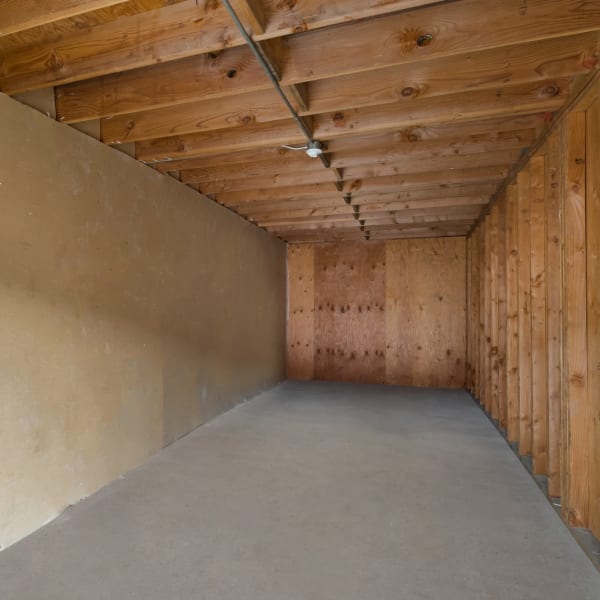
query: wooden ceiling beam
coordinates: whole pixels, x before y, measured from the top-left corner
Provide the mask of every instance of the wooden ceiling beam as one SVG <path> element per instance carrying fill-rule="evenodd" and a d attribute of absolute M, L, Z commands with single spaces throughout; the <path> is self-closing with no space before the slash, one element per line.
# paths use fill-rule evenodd
<path fill-rule="evenodd" d="M 411 203 L 430 201 L 434 202 L 445 201 L 449 202 L 458 197 L 490 197 L 496 190 L 497 184 L 493 182 L 485 184 L 463 185 L 448 187 L 433 186 L 428 188 L 424 188 L 395 192 L 373 193 L 366 193 L 352 196 L 351 204 L 365 205 L 384 202 L 401 203 L 406 207 Z M 295 197 L 283 196 L 274 200 L 265 200 L 252 197 L 236 203 L 227 202 L 227 194 L 215 196 L 217 201 L 235 210 L 242 212 L 265 210 L 279 210 L 289 208 L 317 208 L 338 205 L 343 202 L 343 194 L 336 190 L 317 196 L 305 196 Z"/>
<path fill-rule="evenodd" d="M 137 112 L 169 106 L 177 106 L 199 100 L 208 100 L 273 88 L 272 84 L 247 46 L 227 49 L 217 53 L 197 55 L 170 63 L 162 63 L 121 73 L 108 75 L 57 87 L 56 92 L 56 108 L 58 121 L 70 123 Z"/>
<path fill-rule="evenodd" d="M 514 0 L 461 0 L 429 7 L 416 11 L 367 20 L 349 25 L 341 25 L 332 30 L 314 31 L 288 38 L 289 57 L 282 74 L 282 80 L 289 84 L 302 81 L 331 77 L 333 68 L 336 75 L 366 71 L 384 66 L 417 62 L 518 44 L 600 30 L 600 6 L 594 2 L 583 3 L 579 0 L 529 0 L 525 3 Z"/>
<path fill-rule="evenodd" d="M 231 5 L 238 17 L 245 27 L 250 36 L 259 35 L 264 34 L 267 23 L 264 4 L 261 0 L 230 0 Z"/>
<path fill-rule="evenodd" d="M 382 144 L 378 147 L 363 149 L 362 145 L 358 151 L 334 153 L 331 157 L 332 165 L 342 169 L 373 164 L 383 165 L 403 162 L 409 165 L 418 162 L 448 158 L 468 160 L 483 154 L 507 151 L 522 151 L 528 148 L 535 138 L 533 130 L 529 130 L 510 136 L 503 137 L 491 135 L 481 137 L 482 141 L 430 141 L 392 145 Z"/>
<path fill-rule="evenodd" d="M 391 220 L 384 220 L 374 221 L 364 227 L 364 232 L 372 233 L 378 231 L 426 230 L 435 228 L 439 231 L 454 229 L 472 226 L 476 219 L 470 218 L 460 218 L 443 220 L 433 217 L 424 217 L 405 220 L 407 222 L 395 222 Z M 279 236 L 308 236 L 312 234 L 320 234 L 350 232 L 362 232 L 359 226 L 349 222 L 333 222 L 321 224 L 317 223 L 302 225 L 265 226 L 264 229 Z"/>
<path fill-rule="evenodd" d="M 310 108 L 315 112 L 326 112 L 333 101 L 338 101 L 340 107 L 356 108 L 397 102 L 409 98 L 441 96 L 459 92 L 498 88 L 507 85 L 517 85 L 570 77 L 590 72 L 598 62 L 598 37 L 596 31 L 577 35 L 527 43 L 413 63 L 385 67 L 339 77 L 335 71 L 328 78 L 310 81 Z"/>
<path fill-rule="evenodd" d="M 281 160 L 286 164 L 293 163 L 297 163 L 304 164 L 307 155 L 302 151 L 294 151 L 278 146 L 272 147 L 260 148 L 229 153 L 198 157 L 199 158 L 188 158 L 172 161 L 173 166 L 178 170 L 203 169 L 203 168 L 235 166 L 251 163 L 269 162 Z M 164 172 L 173 168 L 165 163 L 157 163 L 156 167 L 159 171 Z"/>
<path fill-rule="evenodd" d="M 297 0 L 282 3 L 281 0 L 262 0 L 267 18 L 267 33 L 273 36 L 285 35 L 304 32 L 318 28 L 327 27 L 342 23 L 414 9 L 421 9 L 429 5 L 440 4 L 448 0 L 372 0 L 345 0 L 341 2 L 337 2 L 318 0 Z M 282 10 L 282 4 L 293 7 L 289 10 Z"/>
<path fill-rule="evenodd" d="M 47 87 L 175 60 L 186 57 L 220 51 L 225 48 L 243 45 L 244 41 L 221 2 L 188 0 L 179 4 L 101 24 L 87 31 L 72 34 L 45 46 L 23 47 L 4 56 L 0 71 L 0 90 L 9 94 Z M 289 35 L 298 31 L 297 27 L 290 24 L 298 17 L 302 19 L 302 32 L 377 15 L 388 14 L 407 6 L 406 2 L 394 0 L 382 4 L 380 0 L 368 0 L 364 2 L 355 2 L 342 11 L 337 3 L 320 3 L 321 10 L 314 11 L 314 2 L 300 3 L 307 10 L 313 9 L 313 14 L 302 14 L 284 4 L 275 12 L 269 11 L 268 31 L 254 36 L 257 41 Z M 269 26 L 279 19 L 279 25 Z"/>
<path fill-rule="evenodd" d="M 314 116 L 314 133 L 317 138 L 327 140 L 349 134 L 366 133 L 384 131 L 394 128 L 433 124 L 458 123 L 493 117 L 514 116 L 558 109 L 568 97 L 569 84 L 568 80 L 552 80 L 544 83 L 526 84 L 491 90 L 478 91 L 467 94 L 455 94 L 380 106 L 355 109 L 345 111 L 339 110 Z"/>
<path fill-rule="evenodd" d="M 101 119 L 101 139 L 107 143 L 139 141 L 258 123 L 263 123 L 288 118 L 290 114 L 273 89 L 268 88 L 250 93 L 209 99 L 203 101 Z M 471 92 L 468 104 L 472 118 L 493 117 L 498 114 L 516 116 L 537 111 L 553 110 L 561 104 L 568 93 L 568 80 L 561 79 L 522 86 L 501 87 L 483 92 Z M 457 102 L 458 94 L 446 96 L 409 98 L 397 103 L 349 111 L 355 120 L 361 120 L 362 131 L 379 131 L 382 127 L 379 121 L 384 120 L 384 129 L 389 128 L 390 114 L 397 127 L 409 126 L 415 122 L 424 125 L 435 122 L 441 111 L 449 112 L 448 120 L 461 120 L 456 116 L 465 103 Z M 346 118 L 344 96 L 331 98 L 325 109 L 334 115 L 336 130 L 343 126 Z M 302 116 L 310 116 L 318 114 L 313 110 L 304 110 L 291 98 L 292 103 Z M 317 118 L 317 128 L 320 119 L 327 120 L 326 115 Z M 374 113 L 380 115 L 379 120 L 373 118 Z"/>
<path fill-rule="evenodd" d="M 365 229 L 379 224 L 402 225 L 409 225 L 421 222 L 428 222 L 443 223 L 459 220 L 467 220 L 471 221 L 477 219 L 481 213 L 481 207 L 463 207 L 459 206 L 443 210 L 439 209 L 426 209 L 375 213 L 368 215 L 360 215 L 360 219 L 355 219 L 353 215 L 341 213 L 302 217 L 288 217 L 261 219 L 249 218 L 250 221 L 254 222 L 267 229 L 286 227 L 295 227 L 309 225 L 315 225 L 319 227 L 324 223 L 333 223 L 345 224 L 350 227 L 354 226 L 358 228 L 361 221 L 365 222 Z"/>
<path fill-rule="evenodd" d="M 342 194 L 351 193 L 354 198 L 376 193 L 399 193 L 404 191 L 427 190 L 438 190 L 443 191 L 459 186 L 475 184 L 497 185 L 508 175 L 508 166 L 494 166 L 475 168 L 461 168 L 446 172 L 432 172 L 369 178 L 347 179 L 344 183 Z M 266 200 L 280 199 L 286 197 L 303 197 L 307 198 L 318 197 L 331 191 L 331 186 L 327 184 L 311 184 L 275 188 L 269 185 L 248 190 L 230 191 L 223 189 L 217 193 L 217 198 L 224 203 L 235 205 L 241 203 L 254 201 L 257 197 Z"/>
<path fill-rule="evenodd" d="M 203 156 L 228 152 L 248 150 L 256 148 L 272 148 L 287 144 L 305 144 L 305 138 L 294 121 L 288 120 L 223 130 L 219 130 L 182 136 L 176 136 L 136 143 L 136 157 L 143 162 L 157 162 L 182 158 L 188 156 Z"/>
<path fill-rule="evenodd" d="M 338 137 L 396 130 L 403 127 L 412 128 L 428 125 L 458 124 L 489 118 L 497 118 L 551 111 L 560 107 L 567 96 L 568 83 L 562 80 L 549 82 L 543 85 L 512 86 L 496 92 L 488 90 L 465 95 L 459 94 L 415 101 L 410 110 L 402 103 L 375 108 L 357 109 L 321 114 L 313 117 L 313 130 L 315 138 L 325 142 Z M 248 135 L 252 135 L 253 127 L 265 133 L 272 129 L 277 132 L 282 126 L 282 122 L 276 121 L 271 123 L 236 127 L 231 131 L 222 130 L 189 134 L 140 142 L 136 144 L 138 156 L 142 160 L 150 162 L 162 160 L 245 150 L 251 147 L 269 147 L 268 139 L 261 135 L 255 135 L 256 142 L 253 146 L 248 144 Z M 294 144 L 294 140 L 290 139 L 279 144 Z M 219 146 L 214 147 L 215 140 L 220 140 Z M 239 142 L 236 131 L 241 133 Z M 173 148 L 180 149 L 175 154 Z"/>
<path fill-rule="evenodd" d="M 454 214 L 454 212 L 479 214 L 483 205 L 487 203 L 490 197 L 480 197 L 476 198 L 455 198 L 454 202 L 418 203 L 414 206 L 407 208 L 401 203 L 384 203 L 368 207 L 364 205 L 357 205 L 359 219 L 369 219 L 384 218 L 388 216 L 393 217 L 398 215 L 413 216 L 420 216 L 434 214 Z M 240 213 L 250 220 L 264 224 L 274 221 L 279 221 L 288 219 L 331 218 L 341 216 L 345 220 L 354 219 L 355 208 L 342 203 L 338 205 L 324 208 L 300 208 L 286 211 L 248 212 L 244 211 Z M 449 213 L 445 211 L 453 211 Z"/>
<path fill-rule="evenodd" d="M 460 196 L 449 198 L 438 198 L 402 201 L 370 199 L 364 202 L 358 202 L 352 206 L 358 206 L 361 214 L 393 211 L 412 210 L 422 208 L 447 208 L 455 206 L 484 205 L 489 202 L 490 194 L 473 196 Z M 347 206 L 339 197 L 336 202 L 331 200 L 326 203 L 310 203 L 300 204 L 281 202 L 278 206 L 264 207 L 253 205 L 245 205 L 237 208 L 236 212 L 246 217 L 258 218 L 259 215 L 270 214 L 274 216 L 293 213 L 297 211 L 297 214 L 332 214 L 340 212 L 346 212 Z"/>
<path fill-rule="evenodd" d="M 327 112 L 332 104 L 338 103 L 340 108 L 353 108 L 397 102 L 402 99 L 443 95 L 469 90 L 487 89 L 509 84 L 530 83 L 547 79 L 568 77 L 589 72 L 597 61 L 598 42 L 595 32 L 450 57 L 443 59 L 377 69 L 366 72 L 300 84 L 304 90 L 302 98 L 293 97 L 298 106 L 308 103 L 306 111 Z M 190 103 L 195 105 L 172 110 L 173 127 L 181 131 L 189 120 L 188 115 L 201 106 L 202 100 L 229 95 L 246 93 L 271 87 L 248 48 L 243 47 L 225 50 L 215 59 L 196 57 L 179 60 L 171 64 L 164 64 L 57 87 L 57 114 L 59 119 L 68 122 L 100 118 L 129 113 L 130 120 L 142 119 L 146 116 L 134 114 L 164 107 Z M 225 79 L 227 73 L 235 73 L 233 78 Z M 187 110 L 186 114 L 177 115 L 177 110 Z"/>
<path fill-rule="evenodd" d="M 4 56 L 0 71 L 0 89 L 5 93 L 11 94 L 141 67 L 194 55 L 220 51 L 225 46 L 238 46 L 243 44 L 243 40 L 221 3 L 187 1 L 160 9 L 126 17 L 94 27 L 87 31 L 73 34 L 47 46 L 24 48 Z"/>
<path fill-rule="evenodd" d="M 426 160 L 404 161 L 382 161 L 377 164 L 367 164 L 348 167 L 344 172 L 347 179 L 358 179 L 399 175 L 406 173 L 414 174 L 422 172 L 426 173 L 434 171 L 444 172 L 449 170 L 458 169 L 468 163 L 470 168 L 485 167 L 491 167 L 499 165 L 511 166 L 522 156 L 522 149 L 493 152 L 486 152 L 470 155 L 467 162 L 463 156 L 448 156 L 436 157 Z"/>
<path fill-rule="evenodd" d="M 290 112 L 273 89 L 269 88 L 245 94 L 211 99 L 198 104 L 187 104 L 130 115 L 112 117 L 101 120 L 101 139 L 106 143 L 111 144 L 145 140 L 165 137 L 193 132 L 201 132 L 240 127 L 258 123 L 266 123 L 290 118 Z"/>
<path fill-rule="evenodd" d="M 365 227 L 379 223 L 387 223 L 395 225 L 414 223 L 416 218 L 425 222 L 429 220 L 435 222 L 461 219 L 476 220 L 481 213 L 481 207 L 463 207 L 444 209 L 428 209 L 392 212 L 385 214 L 376 214 L 372 216 L 361 216 L 365 221 Z M 266 229 L 280 231 L 282 227 L 306 226 L 312 224 L 319 228 L 325 223 L 335 223 L 342 222 L 359 224 L 350 210 L 348 214 L 335 214 L 316 216 L 255 219 L 248 219 Z"/>
<path fill-rule="evenodd" d="M 333 224 L 333 226 L 313 227 L 307 229 L 291 228 L 283 228 L 279 230 L 275 229 L 270 231 L 285 238 L 300 238 L 309 239 L 315 236 L 334 236 L 348 234 L 354 235 L 355 234 L 360 235 L 364 240 L 364 233 L 368 231 L 372 235 L 376 233 L 430 231 L 435 230 L 439 231 L 460 230 L 472 225 L 473 221 L 468 219 L 463 220 L 451 221 L 447 222 L 425 221 L 418 223 L 395 224 L 391 223 L 379 224 L 374 224 L 369 227 L 365 227 L 365 232 L 362 232 L 359 227 L 350 226 L 345 224 Z"/>
<path fill-rule="evenodd" d="M 300 156 L 281 157 L 279 161 L 270 161 L 252 162 L 224 167 L 220 166 L 194 169 L 181 169 L 182 181 L 190 183 L 201 183 L 211 181 L 227 179 L 249 179 L 257 177 L 267 177 L 280 174 L 296 174 L 300 177 L 310 177 L 318 169 L 323 167 L 320 161 L 309 158 L 304 151 L 299 151 Z"/>
<path fill-rule="evenodd" d="M 294 171 L 280 171 L 276 170 L 262 176 L 241 175 L 238 179 L 233 172 L 218 179 L 206 174 L 208 170 L 182 171 L 182 182 L 187 183 L 199 183 L 203 193 L 216 194 L 236 191 L 261 189 L 267 187 L 283 187 L 329 181 L 330 177 L 324 174 L 320 163 L 314 163 L 314 169 L 306 169 Z M 464 156 L 449 156 L 427 160 L 401 161 L 396 163 L 354 166 L 344 170 L 344 177 L 348 180 L 359 180 L 389 176 L 414 176 L 420 173 L 429 174 L 437 171 L 443 176 L 451 176 L 448 172 L 465 166 Z M 503 166 L 507 169 L 516 162 L 521 155 L 521 151 L 503 151 L 476 154 L 469 157 L 468 165 L 473 168 Z"/>
<path fill-rule="evenodd" d="M 463 237 L 467 235 L 469 231 L 469 227 L 464 227 L 439 232 L 434 226 L 433 228 L 419 229 L 411 231 L 407 230 L 390 230 L 379 235 L 375 233 L 370 233 L 370 241 L 365 240 L 364 234 L 359 232 L 343 234 L 331 235 L 324 233 L 315 234 L 311 237 L 305 236 L 277 236 L 291 244 L 340 243 L 351 241 L 363 241 L 367 244 L 371 242 L 378 241 L 405 239 L 431 238 L 444 237 Z"/>
<path fill-rule="evenodd" d="M 14 34 L 19 32 L 90 12 L 125 3 L 129 0 L 3 0 L 0 4 L 0 37 Z"/>
<path fill-rule="evenodd" d="M 547 115 L 535 114 L 512 118 L 488 119 L 471 123 L 447 124 L 437 126 L 411 127 L 383 132 L 339 138 L 328 141 L 326 152 L 334 153 L 338 157 L 354 151 L 359 147 L 366 152 L 375 152 L 379 149 L 392 146 L 411 154 L 418 154 L 422 152 L 441 152 L 448 148 L 460 146 L 473 151 L 477 148 L 488 150 L 494 147 L 495 142 L 503 143 L 513 139 L 516 145 L 529 146 L 534 140 L 536 129 L 544 125 Z M 162 172 L 175 169 L 179 170 L 225 166 L 277 160 L 304 162 L 305 156 L 302 152 L 295 152 L 279 147 L 275 147 L 179 159 L 168 164 L 160 163 L 155 166 Z"/>
<path fill-rule="evenodd" d="M 249 189 L 253 186 L 287 187 L 306 184 L 317 183 L 326 183 L 331 182 L 332 186 L 337 180 L 336 174 L 332 170 L 323 168 L 323 165 L 319 162 L 315 162 L 313 170 L 298 172 L 275 172 L 270 175 L 245 179 L 225 179 L 215 180 L 211 179 L 200 182 L 195 181 L 193 176 L 186 172 L 182 172 L 183 176 L 182 182 L 189 183 L 198 184 L 202 193 L 207 194 L 218 194 L 223 191 L 235 191 L 245 189 Z"/>
<path fill-rule="evenodd" d="M 342 169 L 357 169 L 371 167 L 382 169 L 389 166 L 397 173 L 405 172 L 414 173 L 461 167 L 468 156 L 470 166 L 476 167 L 500 164 L 509 164 L 520 157 L 524 149 L 523 145 L 519 143 L 498 144 L 496 149 L 492 146 L 485 151 L 461 151 L 451 147 L 435 153 L 408 153 L 385 147 L 365 153 L 364 151 L 340 156 L 334 155 L 331 161 L 333 166 Z M 304 155 L 299 159 L 283 157 L 278 161 L 266 161 L 221 167 L 214 167 L 180 170 L 183 183 L 200 183 L 224 180 L 246 180 L 250 186 L 253 178 L 274 176 L 284 174 L 295 174 L 300 178 L 310 178 L 320 163 Z"/>

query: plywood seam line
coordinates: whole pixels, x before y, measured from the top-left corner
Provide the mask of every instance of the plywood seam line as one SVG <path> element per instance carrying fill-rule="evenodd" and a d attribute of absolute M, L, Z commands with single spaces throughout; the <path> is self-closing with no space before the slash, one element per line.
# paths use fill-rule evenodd
<path fill-rule="evenodd" d="M 273 68 L 266 59 L 263 51 L 260 45 L 256 42 L 248 32 L 231 4 L 229 0 L 222 0 L 223 4 L 228 12 L 246 43 L 256 58 L 272 84 L 281 99 L 306 138 L 309 146 L 315 146 L 321 148 L 321 142 L 314 139 L 313 133 L 301 116 L 297 112 L 284 92 L 279 81 L 279 77 Z M 332 170 L 336 177 L 335 187 L 340 193 L 343 189 L 343 181 L 342 170 L 332 167 L 329 159 L 321 153 L 319 158 L 326 169 Z M 360 221 L 359 206 L 353 206 L 354 216 L 357 221 Z M 369 232 L 364 230 L 364 220 L 360 225 L 360 230 L 365 233 L 365 239 L 369 240 L 370 236 Z M 346 199 L 352 195 L 347 194 L 343 197 L 347 204 L 352 204 Z"/>
<path fill-rule="evenodd" d="M 594 68 L 592 74 L 573 97 L 568 100 L 566 104 L 557 111 L 552 121 L 545 130 L 531 146 L 523 151 L 523 155 L 515 165 L 511 169 L 506 177 L 499 185 L 498 189 L 492 196 L 489 203 L 484 211 L 473 225 L 467 235 L 471 235 L 490 212 L 492 207 L 511 182 L 515 179 L 517 174 L 523 169 L 532 158 L 543 146 L 551 135 L 562 122 L 563 119 L 592 88 L 597 81 L 600 80 L 600 62 Z"/>

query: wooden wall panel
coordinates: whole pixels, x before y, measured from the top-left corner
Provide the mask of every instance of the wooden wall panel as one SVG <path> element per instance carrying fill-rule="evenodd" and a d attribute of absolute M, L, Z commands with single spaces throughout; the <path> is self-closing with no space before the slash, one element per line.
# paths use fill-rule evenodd
<path fill-rule="evenodd" d="M 488 307 L 486 290 L 489 290 L 488 280 L 487 276 L 488 270 L 488 251 L 489 247 L 488 236 L 488 221 L 486 218 L 482 223 L 481 229 L 480 248 L 480 282 L 479 305 L 479 368 L 478 381 L 479 397 L 483 405 L 485 406 L 488 391 L 486 372 L 486 360 L 488 355 L 486 329 L 486 316 L 490 312 L 486 309 Z"/>
<path fill-rule="evenodd" d="M 290 245 L 288 251 L 288 374 L 289 378 L 335 380 L 422 386 L 464 388 L 466 376 L 466 238 L 437 238 L 431 239 L 312 245 Z"/>
<path fill-rule="evenodd" d="M 517 184 L 511 184 L 507 189 L 506 269 L 506 276 L 507 318 L 506 322 L 507 340 L 506 355 L 507 433 L 510 442 L 518 442 L 520 433 L 519 420 L 520 411 L 519 402 L 519 326 L 518 261 L 519 222 Z"/>
<path fill-rule="evenodd" d="M 534 473 L 546 475 L 548 470 L 548 417 L 547 372 L 546 309 L 546 267 L 545 263 L 546 241 L 545 223 L 546 219 L 545 208 L 545 156 L 540 154 L 532 158 L 530 164 L 530 234 L 531 256 L 531 391 L 532 401 L 532 453 Z"/>
<path fill-rule="evenodd" d="M 561 185 L 560 136 L 557 131 L 548 139 L 546 153 L 546 318 L 548 419 L 548 494 L 554 498 L 560 496 L 560 420 L 561 396 L 562 308 L 561 230 Z"/>
<path fill-rule="evenodd" d="M 519 444 L 520 452 L 524 455 L 530 455 L 532 451 L 532 413 L 531 390 L 531 329 L 530 282 L 531 276 L 530 253 L 530 172 L 529 165 L 518 174 L 517 181 L 519 225 L 518 254 L 518 298 L 519 304 L 518 323 L 519 355 Z"/>
<path fill-rule="evenodd" d="M 434 238 L 421 240 L 401 240 L 386 242 L 387 281 L 386 382 L 407 385 L 437 387 L 463 387 L 465 383 L 466 311 L 466 247 L 464 238 Z"/>
<path fill-rule="evenodd" d="M 287 331 L 287 378 L 292 379 L 313 379 L 314 373 L 314 248 L 309 245 L 288 246 L 287 262 L 288 274 L 288 308 Z"/>
<path fill-rule="evenodd" d="M 566 363 L 564 399 L 565 404 L 564 411 L 567 418 L 565 445 L 568 477 L 563 492 L 565 517 L 571 525 L 583 527 L 588 522 L 589 508 L 589 452 L 588 431 L 590 414 L 587 399 L 587 337 L 586 306 L 587 302 L 586 287 L 586 223 L 585 188 L 586 114 L 578 111 L 568 115 L 566 123 L 565 140 L 566 162 L 564 222 L 565 256 L 565 359 Z"/>
<path fill-rule="evenodd" d="M 473 387 L 472 371 L 471 371 L 473 347 L 472 334 L 472 328 L 470 322 L 472 314 L 473 282 L 473 252 L 472 248 L 473 244 L 472 236 L 467 239 L 466 255 L 467 259 L 466 269 L 467 283 L 467 329 L 466 333 L 467 337 L 466 368 L 466 386 L 467 390 L 472 391 Z"/>
<path fill-rule="evenodd" d="M 481 232 L 479 229 L 474 235 L 474 242 L 473 249 L 474 255 L 473 259 L 474 281 L 473 316 L 469 319 L 473 332 L 474 347 L 473 358 L 474 393 L 480 398 L 480 364 L 479 359 L 480 353 L 480 303 L 482 258 L 481 253 Z"/>
<path fill-rule="evenodd" d="M 562 517 L 570 525 L 589 529 L 600 539 L 600 118 L 600 77 L 551 128 L 547 138 L 495 198 L 489 215 L 478 223 L 468 240 L 470 279 L 468 290 L 470 362 L 477 362 L 475 347 L 486 348 L 488 334 L 495 340 L 495 320 L 498 320 L 498 357 L 502 352 L 502 327 L 506 327 L 506 368 L 496 376 L 494 363 L 483 357 L 474 367 L 471 387 L 480 403 L 494 417 L 494 406 L 486 396 L 497 376 L 500 423 L 502 419 L 502 378 L 506 383 L 507 437 L 511 442 L 518 441 L 520 454 L 532 454 L 532 471 L 547 478 L 549 497 L 560 497 Z M 498 279 L 488 278 L 485 273 L 494 267 L 496 253 L 498 257 Z M 496 213 L 498 217 L 498 235 L 493 234 Z M 501 309 L 503 292 L 506 300 L 506 312 Z M 483 275 L 476 281 L 478 270 Z M 500 271 L 504 262 L 505 274 Z"/>
<path fill-rule="evenodd" d="M 386 366 L 385 355 L 385 296 L 386 257 L 385 242 L 371 243 L 349 243 L 342 246 L 325 244 L 315 245 L 315 378 L 321 380 L 348 381 L 378 383 L 384 383 Z"/>
<path fill-rule="evenodd" d="M 597 96 L 586 112 L 586 154 L 587 174 L 586 178 L 587 268 L 587 313 L 588 387 L 590 415 L 590 528 L 596 537 L 600 539 L 600 100 Z"/>
<path fill-rule="evenodd" d="M 507 309 L 506 302 L 506 197 L 501 197 L 498 203 L 498 235 L 497 239 L 498 251 L 498 334 L 497 350 L 498 372 L 498 418 L 500 427 L 505 430 L 507 426 L 507 407 L 506 388 L 507 384 L 506 365 L 506 350 L 507 338 L 506 323 L 507 319 L 506 314 Z"/>

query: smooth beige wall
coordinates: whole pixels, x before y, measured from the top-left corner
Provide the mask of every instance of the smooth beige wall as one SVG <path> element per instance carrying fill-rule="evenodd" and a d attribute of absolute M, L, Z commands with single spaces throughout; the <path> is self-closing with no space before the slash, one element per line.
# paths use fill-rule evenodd
<path fill-rule="evenodd" d="M 90 138 L 0 94 L 0 546 L 7 546 L 56 516 L 62 510 L 138 464 L 155 451 L 238 402 L 283 379 L 284 372 L 285 324 L 285 244 L 179 183 Z"/>

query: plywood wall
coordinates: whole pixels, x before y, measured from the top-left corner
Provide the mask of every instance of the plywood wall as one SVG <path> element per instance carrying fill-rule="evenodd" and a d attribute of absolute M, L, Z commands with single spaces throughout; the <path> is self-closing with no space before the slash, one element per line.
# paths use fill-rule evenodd
<path fill-rule="evenodd" d="M 466 322 L 466 244 L 464 238 L 435 238 L 418 240 L 312 245 L 290 245 L 288 249 L 288 377 L 294 378 L 459 388 L 465 384 Z"/>
<path fill-rule="evenodd" d="M 468 332 L 468 387 L 505 430 L 510 441 L 518 443 L 520 454 L 531 457 L 534 474 L 547 477 L 549 496 L 560 497 L 563 517 L 570 525 L 588 528 L 600 539 L 600 86 L 599 82 L 557 124 L 545 143 L 513 179 L 469 239 Z M 498 222 L 494 216 L 499 213 L 506 217 Z M 491 295 L 490 303 L 478 301 Z M 493 289 L 503 290 L 495 297 Z"/>
<path fill-rule="evenodd" d="M 86 136 L 0 94 L 0 418 L 0 548 L 14 542 L 58 514 L 65 506 L 80 500 L 201 423 L 284 378 L 285 320 L 285 244 L 180 184 Z"/>

